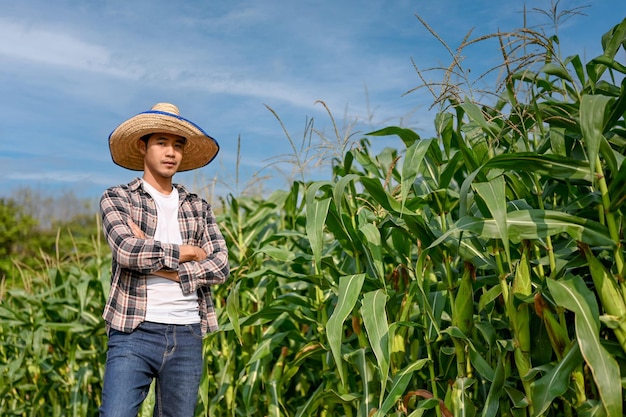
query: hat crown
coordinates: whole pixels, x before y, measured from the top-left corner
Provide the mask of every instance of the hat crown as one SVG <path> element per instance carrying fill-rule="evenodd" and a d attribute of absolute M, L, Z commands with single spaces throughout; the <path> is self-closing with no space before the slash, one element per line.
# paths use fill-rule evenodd
<path fill-rule="evenodd" d="M 156 103 L 151 109 L 151 110 L 169 113 L 177 115 L 180 115 L 179 109 L 174 104 L 168 103 Z"/>

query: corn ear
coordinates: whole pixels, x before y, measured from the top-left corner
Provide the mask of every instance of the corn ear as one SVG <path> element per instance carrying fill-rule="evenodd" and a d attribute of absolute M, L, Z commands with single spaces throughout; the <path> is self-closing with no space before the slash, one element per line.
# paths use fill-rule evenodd
<path fill-rule="evenodd" d="M 474 267 L 470 262 L 465 262 L 464 269 L 456 293 L 454 301 L 454 310 L 452 320 L 452 325 L 456 327 L 465 335 L 469 337 L 473 329 L 473 315 L 474 307 L 473 302 L 474 298 L 473 291 L 473 283 L 475 271 Z M 466 364 L 466 342 L 457 338 L 453 337 L 453 341 L 457 360 L 457 375 L 460 377 L 468 376 L 465 374 L 471 374 L 471 369 L 465 369 L 470 366 Z"/>
<path fill-rule="evenodd" d="M 589 270 L 604 311 L 615 318 L 619 325 L 613 330 L 623 350 L 626 352 L 626 307 L 622 293 L 615 278 L 594 255 L 587 244 L 579 243 L 579 247 L 584 254 L 588 264 Z"/>
<path fill-rule="evenodd" d="M 570 340 L 567 331 L 558 320 L 545 301 L 540 293 L 537 293 L 534 298 L 535 311 L 542 320 L 545 326 L 547 334 L 553 349 L 556 354 L 558 361 L 562 360 L 570 346 Z"/>
<path fill-rule="evenodd" d="M 526 298 L 532 294 L 532 289 L 530 269 L 528 261 L 528 248 L 523 249 L 522 257 L 516 270 L 512 286 L 512 300 L 517 294 L 521 298 Z M 531 340 L 530 333 L 528 304 L 523 303 L 516 310 L 514 305 L 511 306 L 515 313 L 514 322 L 513 320 L 515 334 L 518 339 L 518 345 L 524 354 L 529 354 Z"/>
<path fill-rule="evenodd" d="M 454 315 L 452 319 L 453 325 L 459 328 L 465 335 L 469 336 L 473 328 L 474 319 L 473 318 L 474 304 L 473 283 L 475 272 L 474 266 L 470 262 L 465 262 L 463 273 L 456 293 Z"/>
<path fill-rule="evenodd" d="M 390 356 L 391 360 L 392 372 L 395 373 L 401 368 L 405 358 L 406 352 L 406 341 L 404 336 L 400 333 L 394 333 L 392 339 L 391 352 Z"/>
<path fill-rule="evenodd" d="M 529 372 L 532 367 L 530 357 L 531 336 L 530 335 L 530 321 L 528 307 L 527 303 L 521 303 L 517 309 L 514 302 L 515 295 L 525 298 L 531 295 L 532 291 L 530 268 L 528 257 L 529 247 L 526 241 L 523 243 L 522 256 L 516 269 L 509 300 L 508 301 L 509 309 L 508 309 L 515 339 L 515 348 L 514 353 L 515 363 L 525 389 L 528 398 L 531 399 L 530 381 L 524 379 L 525 375 Z"/>

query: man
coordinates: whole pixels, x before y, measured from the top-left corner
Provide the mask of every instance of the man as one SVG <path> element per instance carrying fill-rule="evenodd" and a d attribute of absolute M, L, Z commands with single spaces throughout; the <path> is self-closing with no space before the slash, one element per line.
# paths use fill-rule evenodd
<path fill-rule="evenodd" d="M 130 118 L 118 126 L 109 137 L 110 152 L 114 163 L 131 170 L 143 171 L 143 175 L 127 184 L 109 188 L 102 196 L 100 206 L 104 232 L 112 252 L 111 290 L 103 313 L 108 335 L 108 348 L 104 379 L 101 415 L 107 417 L 136 416 L 155 378 L 155 416 L 193 416 L 202 372 L 202 336 L 218 327 L 210 286 L 224 283 L 229 274 L 228 252 L 210 205 L 195 194 L 189 193 L 183 186 L 173 183 L 174 173 L 203 167 L 211 162 L 219 151 L 219 144 L 195 124 L 180 116 L 177 106 L 160 102 L 150 110 Z"/>

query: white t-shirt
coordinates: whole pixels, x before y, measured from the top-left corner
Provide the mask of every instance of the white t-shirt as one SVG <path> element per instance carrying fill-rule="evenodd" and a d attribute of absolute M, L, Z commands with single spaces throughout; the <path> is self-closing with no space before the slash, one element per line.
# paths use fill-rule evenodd
<path fill-rule="evenodd" d="M 147 298 L 146 321 L 169 324 L 187 324 L 200 323 L 198 300 L 196 292 L 185 296 L 179 283 L 154 275 L 147 275 Z M 169 195 L 162 194 L 149 184 L 142 180 L 144 188 L 152 197 L 156 203 L 158 219 L 154 239 L 164 243 L 183 244 L 178 220 L 179 194 L 175 186 Z"/>

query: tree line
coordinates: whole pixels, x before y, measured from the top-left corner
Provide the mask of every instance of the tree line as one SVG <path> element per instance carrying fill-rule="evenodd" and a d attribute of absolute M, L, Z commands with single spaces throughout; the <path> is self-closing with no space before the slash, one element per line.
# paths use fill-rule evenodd
<path fill-rule="evenodd" d="M 3 280 L 17 273 L 17 266 L 33 267 L 40 263 L 43 256 L 68 256 L 76 250 L 76 241 L 91 240 L 99 236 L 96 203 L 88 198 L 80 198 L 70 191 L 60 193 L 56 195 L 47 195 L 30 188 L 22 188 L 12 192 L 9 196 L 0 198 L 0 279 Z"/>

